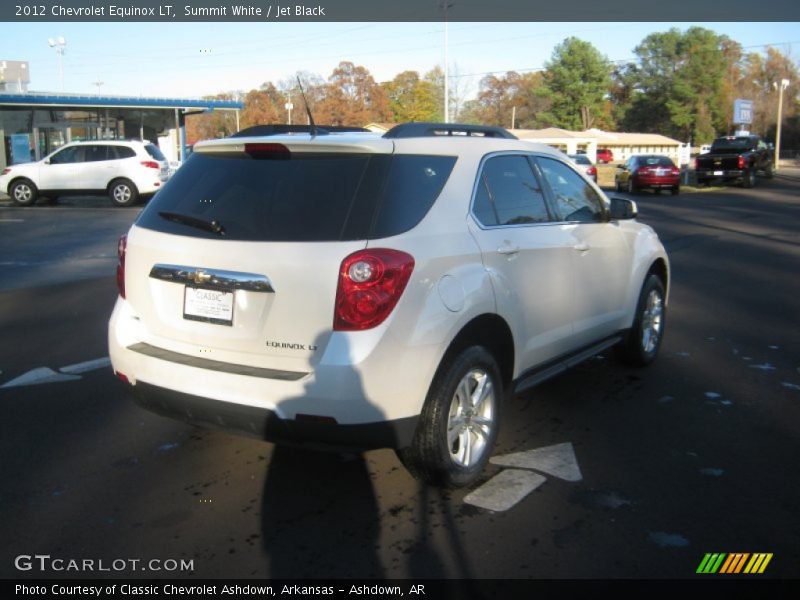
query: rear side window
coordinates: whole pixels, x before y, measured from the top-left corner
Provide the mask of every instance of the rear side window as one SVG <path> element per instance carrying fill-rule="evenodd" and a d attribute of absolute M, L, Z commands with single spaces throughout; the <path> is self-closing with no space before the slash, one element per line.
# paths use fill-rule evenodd
<path fill-rule="evenodd" d="M 136 225 L 173 234 L 219 239 L 219 234 L 186 224 L 188 217 L 209 223 L 215 221 L 223 227 L 225 239 L 249 241 L 338 241 L 368 239 L 396 235 L 412 228 L 425 216 L 443 187 L 455 162 L 454 157 L 336 153 L 326 154 L 297 153 L 264 157 L 194 153 L 142 213 Z"/>
<path fill-rule="evenodd" d="M 153 144 L 146 144 L 145 147 L 146 152 L 154 159 L 158 161 L 166 161 L 165 157 L 159 148 Z"/>
<path fill-rule="evenodd" d="M 109 147 L 109 153 L 111 158 L 116 159 L 123 159 L 135 157 L 135 151 L 131 148 L 127 146 L 121 146 L 113 145 Z"/>
<path fill-rule="evenodd" d="M 95 162 L 106 161 L 108 158 L 108 147 L 101 145 L 90 145 L 84 147 L 85 157 L 85 162 Z"/>

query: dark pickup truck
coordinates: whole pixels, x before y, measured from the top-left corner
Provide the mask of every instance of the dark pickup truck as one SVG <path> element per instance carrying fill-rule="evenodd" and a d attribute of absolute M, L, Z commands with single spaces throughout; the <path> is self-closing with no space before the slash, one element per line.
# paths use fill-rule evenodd
<path fill-rule="evenodd" d="M 773 166 L 771 152 L 760 137 L 752 135 L 747 136 L 732 136 L 717 138 L 713 143 L 709 152 L 698 156 L 695 163 L 697 185 L 703 185 L 715 180 L 727 182 L 737 181 L 747 188 L 755 186 L 757 172 L 763 173 L 766 178 L 773 178 Z"/>

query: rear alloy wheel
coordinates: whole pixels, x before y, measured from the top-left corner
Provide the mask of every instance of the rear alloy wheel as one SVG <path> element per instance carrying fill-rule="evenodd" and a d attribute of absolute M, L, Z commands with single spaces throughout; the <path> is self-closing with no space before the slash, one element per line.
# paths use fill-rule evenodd
<path fill-rule="evenodd" d="M 628 181 L 627 186 L 627 192 L 632 195 L 637 193 L 637 189 L 634 183 L 632 178 L 631 177 Z"/>
<path fill-rule="evenodd" d="M 139 194 L 138 190 L 132 182 L 126 179 L 116 179 L 108 186 L 108 195 L 116 206 L 125 207 L 135 204 L 138 198 Z"/>
<path fill-rule="evenodd" d="M 666 314 L 665 309 L 665 292 L 663 284 L 659 277 L 651 273 L 646 278 L 639 297 L 636 315 L 632 326 L 624 338 L 616 347 L 617 355 L 624 363 L 634 366 L 646 366 L 654 361 L 660 347 L 664 331 Z"/>
<path fill-rule="evenodd" d="M 449 487 L 462 487 L 475 481 L 487 463 L 497 436 L 503 393 L 503 384 L 496 361 L 484 347 L 473 346 L 464 350 L 455 358 L 442 366 L 433 381 L 420 417 L 412 445 L 397 452 L 400 459 L 412 474 L 420 480 Z"/>
<path fill-rule="evenodd" d="M 9 194 L 12 200 L 16 205 L 25 207 L 34 205 L 38 198 L 38 190 L 34 184 L 29 180 L 25 179 L 19 179 L 11 184 L 9 188 Z"/>
<path fill-rule="evenodd" d="M 765 176 L 768 179 L 772 179 L 774 176 L 774 168 L 772 163 L 768 163 L 764 170 Z"/>
<path fill-rule="evenodd" d="M 755 169 L 750 169 L 744 174 L 743 184 L 742 184 L 744 188 L 754 188 L 756 181 L 756 176 Z"/>

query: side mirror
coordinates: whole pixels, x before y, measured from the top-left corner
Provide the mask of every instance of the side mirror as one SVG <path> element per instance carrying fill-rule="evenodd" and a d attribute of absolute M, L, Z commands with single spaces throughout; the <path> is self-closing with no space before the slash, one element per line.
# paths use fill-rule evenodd
<path fill-rule="evenodd" d="M 628 169 L 627 168 L 625 164 L 619 164 L 616 168 L 623 171 Z"/>
<path fill-rule="evenodd" d="M 51 164 L 50 161 L 50 159 L 46 159 L 42 162 L 47 165 Z"/>
<path fill-rule="evenodd" d="M 616 197 L 612 197 L 610 200 L 610 212 L 612 220 L 628 220 L 636 218 L 638 214 L 638 208 L 635 202 L 628 199 Z"/>

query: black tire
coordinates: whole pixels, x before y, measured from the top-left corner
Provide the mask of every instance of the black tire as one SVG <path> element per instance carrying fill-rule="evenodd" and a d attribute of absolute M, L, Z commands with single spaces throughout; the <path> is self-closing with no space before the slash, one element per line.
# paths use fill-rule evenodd
<path fill-rule="evenodd" d="M 767 163 L 767 165 L 764 170 L 764 174 L 766 179 L 772 179 L 774 176 L 774 168 L 772 163 Z"/>
<path fill-rule="evenodd" d="M 39 193 L 37 188 L 34 183 L 27 179 L 16 179 L 9 187 L 8 191 L 12 201 L 15 205 L 25 207 L 34 205 L 39 197 Z"/>
<path fill-rule="evenodd" d="M 488 461 L 496 439 L 502 410 L 503 384 L 498 365 L 493 357 L 483 346 L 471 346 L 441 365 L 432 383 L 422 410 L 411 446 L 397 451 L 399 458 L 413 476 L 422 481 L 447 487 L 461 487 L 476 481 Z M 481 396 L 476 403 L 475 392 Z"/>
<path fill-rule="evenodd" d="M 660 195 L 661 191 L 661 189 L 659 188 L 654 188 L 653 191 L 654 195 Z"/>
<path fill-rule="evenodd" d="M 615 191 L 618 193 L 622 193 L 622 186 L 619 180 L 615 180 Z"/>
<path fill-rule="evenodd" d="M 638 299 L 635 318 L 632 326 L 623 339 L 615 348 L 617 356 L 623 363 L 633 366 L 642 367 L 652 363 L 657 356 L 663 337 L 666 320 L 665 293 L 663 282 L 657 275 L 651 273 L 646 277 Z"/>
<path fill-rule="evenodd" d="M 115 206 L 125 207 L 134 205 L 138 201 L 139 193 L 134 183 L 127 179 L 121 178 L 112 181 L 108 187 L 108 194 Z"/>
<path fill-rule="evenodd" d="M 742 186 L 749 189 L 754 187 L 756 182 L 756 176 L 755 169 L 749 169 L 745 174 L 743 178 Z"/>
<path fill-rule="evenodd" d="M 679 195 L 680 191 L 680 186 L 678 185 L 670 189 L 670 191 L 672 196 L 676 196 Z"/>
<path fill-rule="evenodd" d="M 635 185 L 632 178 L 629 178 L 627 184 L 627 192 L 632 195 L 634 195 L 638 193 L 638 189 Z"/>

